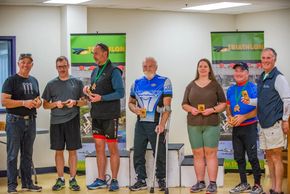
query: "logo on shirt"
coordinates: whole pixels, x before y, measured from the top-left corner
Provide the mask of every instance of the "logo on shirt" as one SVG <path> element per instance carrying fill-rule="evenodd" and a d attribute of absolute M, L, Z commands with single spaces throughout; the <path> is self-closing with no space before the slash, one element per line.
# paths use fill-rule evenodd
<path fill-rule="evenodd" d="M 33 88 L 32 83 L 22 83 L 24 91 L 24 94 L 33 94 Z"/>

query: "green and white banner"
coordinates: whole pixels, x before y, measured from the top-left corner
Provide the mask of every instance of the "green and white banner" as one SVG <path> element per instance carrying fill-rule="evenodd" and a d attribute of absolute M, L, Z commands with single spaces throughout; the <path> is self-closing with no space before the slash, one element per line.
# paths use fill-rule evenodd
<path fill-rule="evenodd" d="M 93 49 L 97 43 L 101 43 L 106 44 L 109 48 L 109 58 L 113 64 L 122 70 L 123 83 L 125 84 L 125 79 L 126 75 L 125 71 L 126 51 L 126 33 L 118 33 L 114 34 L 71 34 L 71 72 L 73 76 L 77 77 L 83 81 L 84 85 L 90 85 L 90 76 L 92 72 L 95 68 L 95 62 L 93 56 Z M 90 105 L 81 108 L 81 127 L 83 147 L 82 149 L 78 150 L 78 171 L 85 171 L 85 155 L 95 152 L 95 148 L 94 141 L 92 137 L 91 126 L 92 126 L 89 108 Z M 124 97 L 121 101 L 121 117 L 119 120 L 118 140 L 119 150 L 126 150 L 126 125 L 125 110 L 126 106 Z"/>
<path fill-rule="evenodd" d="M 251 32 L 245 31 L 247 32 L 212 32 L 211 35 L 212 63 L 213 69 L 217 79 L 223 88 L 226 94 L 227 89 L 232 85 L 236 83 L 233 78 L 233 69 L 234 64 L 240 62 L 244 62 L 248 64 L 249 68 L 249 80 L 256 83 L 262 71 L 260 58 L 261 52 L 264 47 L 264 32 L 260 31 L 255 31 Z M 232 128 L 225 125 L 226 121 L 226 117 L 224 113 L 221 113 L 221 137 L 219 145 L 219 150 L 218 154 L 219 158 L 225 158 L 225 169 L 237 169 L 237 165 L 233 158 L 234 158 L 231 138 L 232 134 Z M 258 156 L 262 169 L 264 166 L 264 156 L 262 150 L 258 149 Z M 247 169 L 251 166 L 247 163 Z"/>

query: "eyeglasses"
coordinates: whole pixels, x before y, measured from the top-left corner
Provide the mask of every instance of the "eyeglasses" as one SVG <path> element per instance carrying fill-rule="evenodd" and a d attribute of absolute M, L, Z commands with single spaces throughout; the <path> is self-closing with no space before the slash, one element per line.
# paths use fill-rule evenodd
<path fill-rule="evenodd" d="M 69 66 L 66 65 L 62 65 L 64 66 L 56 66 L 57 69 L 65 69 Z"/>

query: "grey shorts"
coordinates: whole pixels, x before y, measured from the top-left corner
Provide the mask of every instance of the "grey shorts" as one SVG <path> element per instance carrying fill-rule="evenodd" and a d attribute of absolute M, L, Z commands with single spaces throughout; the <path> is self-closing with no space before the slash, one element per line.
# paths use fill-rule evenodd
<path fill-rule="evenodd" d="M 282 122 L 283 121 L 277 121 L 274 125 L 268 128 L 264 128 L 260 127 L 259 136 L 260 145 L 260 149 L 266 150 L 273 149 L 277 148 L 284 147 L 286 143 L 286 138 L 285 134 L 284 134 L 281 126 Z"/>

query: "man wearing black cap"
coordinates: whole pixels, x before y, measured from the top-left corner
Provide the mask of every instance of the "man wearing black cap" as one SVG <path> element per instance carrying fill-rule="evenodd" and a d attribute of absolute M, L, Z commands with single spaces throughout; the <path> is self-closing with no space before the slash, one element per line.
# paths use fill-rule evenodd
<path fill-rule="evenodd" d="M 257 155 L 257 116 L 256 105 L 252 103 L 251 104 L 245 103 L 250 101 L 252 102 L 256 101 L 257 95 L 257 88 L 255 84 L 248 81 L 249 75 L 249 69 L 246 63 L 241 62 L 234 65 L 234 74 L 233 74 L 236 84 L 231 86 L 227 91 L 227 106 L 226 110 L 228 119 L 228 124 L 233 127 L 232 138 L 234 153 L 234 158 L 238 164 L 238 168 L 240 176 L 241 183 L 236 186 L 230 190 L 230 193 L 250 192 L 252 194 L 259 194 L 263 192 L 263 190 L 260 184 L 260 177 L 261 177 L 259 161 Z M 254 178 L 254 186 L 251 188 L 250 184 L 247 182 L 246 169 L 246 164 L 245 153 L 247 153 L 248 159 L 252 167 Z"/>
<path fill-rule="evenodd" d="M 21 154 L 20 159 L 20 168 L 21 174 L 22 190 L 35 191 L 41 191 L 43 188 L 33 184 L 31 177 L 31 170 L 33 149 L 33 145 L 36 134 L 36 109 L 40 107 L 42 103 L 39 97 L 39 89 L 38 82 L 34 77 L 29 74 L 33 64 L 33 59 L 31 54 L 20 54 L 18 64 L 19 69 L 18 73 L 7 78 L 4 83 L 2 89 L 2 97 L 1 104 L 5 107 L 7 112 L 6 119 L 7 149 L 7 166 L 8 188 L 8 193 L 17 193 L 17 175 L 18 177 L 17 162 L 19 149 Z"/>

